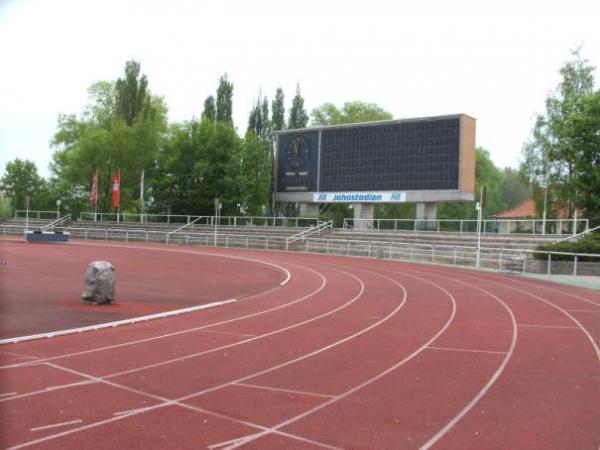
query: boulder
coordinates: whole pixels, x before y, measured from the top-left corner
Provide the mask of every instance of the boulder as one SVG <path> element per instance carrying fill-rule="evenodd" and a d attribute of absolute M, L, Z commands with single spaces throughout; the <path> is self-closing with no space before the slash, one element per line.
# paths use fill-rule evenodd
<path fill-rule="evenodd" d="M 88 265 L 85 275 L 85 289 L 81 297 L 84 303 L 93 304 L 109 304 L 113 302 L 115 297 L 116 277 L 115 270 L 111 263 L 104 261 L 94 261 Z"/>

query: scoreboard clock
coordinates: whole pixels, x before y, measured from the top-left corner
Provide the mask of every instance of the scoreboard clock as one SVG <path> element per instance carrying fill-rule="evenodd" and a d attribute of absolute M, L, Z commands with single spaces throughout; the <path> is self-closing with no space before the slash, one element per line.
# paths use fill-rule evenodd
<path fill-rule="evenodd" d="M 475 146 L 475 119 L 463 114 L 446 116 L 320 127 L 300 130 L 288 130 L 277 133 L 276 170 L 276 201 L 316 202 L 320 199 L 358 198 L 381 199 L 386 202 L 407 201 L 433 201 L 472 200 L 474 188 Z"/>

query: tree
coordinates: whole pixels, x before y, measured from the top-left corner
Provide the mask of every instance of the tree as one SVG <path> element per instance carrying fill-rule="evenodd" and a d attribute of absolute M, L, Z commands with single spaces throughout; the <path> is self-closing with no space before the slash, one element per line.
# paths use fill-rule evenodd
<path fill-rule="evenodd" d="M 343 124 L 365 122 L 385 120 L 389 120 L 393 118 L 392 114 L 375 104 L 358 101 L 347 102 L 342 105 L 341 109 L 330 103 L 326 103 L 317 108 L 313 109 L 312 114 L 312 125 L 326 125 Z"/>
<path fill-rule="evenodd" d="M 502 170 L 502 179 L 500 187 L 500 195 L 502 200 L 507 206 L 507 208 L 511 208 L 523 201 L 532 197 L 532 191 L 526 180 L 524 180 L 522 175 L 517 170 L 507 167 Z"/>
<path fill-rule="evenodd" d="M 147 115 L 150 110 L 147 100 L 147 91 L 148 81 L 146 75 L 140 76 L 140 63 L 132 60 L 126 62 L 125 69 L 125 79 L 118 78 L 115 86 L 116 92 L 116 103 L 118 114 L 129 126 L 133 125 L 135 119 L 143 113 Z"/>
<path fill-rule="evenodd" d="M 232 114 L 233 83 L 228 80 L 227 74 L 225 74 L 220 77 L 219 84 L 217 91 L 216 110 L 216 120 L 222 122 L 233 123 Z"/>
<path fill-rule="evenodd" d="M 250 111 L 247 132 L 253 131 L 259 139 L 267 141 L 272 137 L 271 124 L 269 118 L 269 110 L 268 101 L 266 97 L 261 101 L 260 94 L 254 106 Z"/>
<path fill-rule="evenodd" d="M 89 207 L 88 198 L 91 175 L 98 169 L 100 177 L 99 211 L 111 211 L 111 178 L 117 169 L 121 169 L 121 210 L 134 212 L 140 209 L 140 180 L 143 170 L 147 177 L 151 175 L 166 127 L 166 108 L 162 98 L 151 95 L 145 76 L 139 77 L 139 63 L 129 62 L 125 66 L 125 79 L 120 79 L 116 82 L 96 82 L 89 88 L 90 103 L 85 107 L 82 116 L 64 115 L 59 117 L 58 129 L 51 144 L 56 148 L 51 166 L 53 178 L 51 184 L 54 194 L 62 198 L 65 211 L 75 214 Z"/>
<path fill-rule="evenodd" d="M 570 214 L 578 203 L 578 194 L 577 187 L 581 184 L 577 181 L 582 174 L 577 170 L 580 153 L 577 140 L 569 130 L 570 116 L 576 114 L 581 98 L 592 94 L 594 85 L 594 67 L 590 65 L 588 60 L 582 59 L 579 48 L 572 52 L 572 59 L 566 62 L 560 70 L 562 79 L 555 91 L 550 94 L 546 100 L 546 113 L 537 116 L 531 139 L 524 144 L 523 153 L 524 159 L 521 170 L 537 186 L 536 192 L 542 192 L 539 188 L 542 180 L 552 186 L 551 192 L 557 196 L 558 202 L 567 206 Z"/>
<path fill-rule="evenodd" d="M 293 99 L 289 117 L 288 122 L 288 129 L 299 129 L 306 128 L 308 123 L 309 118 L 304 108 L 304 99 L 301 95 L 300 88 L 297 84 L 296 94 Z"/>
<path fill-rule="evenodd" d="M 580 98 L 566 121 L 565 128 L 565 136 L 577 149 L 577 157 L 574 163 L 574 170 L 578 175 L 575 181 L 578 195 L 578 202 L 595 225 L 600 224 L 600 90 L 591 95 Z"/>
<path fill-rule="evenodd" d="M 28 160 L 22 160 L 18 158 L 7 163 L 5 168 L 5 172 L 3 176 L 0 180 L 0 188 L 10 200 L 11 206 L 13 210 L 26 208 L 26 198 L 29 197 L 30 201 L 29 207 L 33 209 L 38 209 L 40 201 L 38 197 L 42 192 L 44 188 L 44 180 L 38 174 L 36 165 L 32 162 Z"/>
<path fill-rule="evenodd" d="M 285 128 L 285 115 L 284 94 L 282 88 L 277 88 L 275 96 L 271 106 L 272 116 L 272 127 L 273 131 L 279 131 Z"/>
<path fill-rule="evenodd" d="M 204 108 L 202 114 L 202 119 L 210 121 L 215 121 L 216 119 L 216 109 L 215 100 L 213 96 L 209 96 L 205 99 L 204 104 Z"/>

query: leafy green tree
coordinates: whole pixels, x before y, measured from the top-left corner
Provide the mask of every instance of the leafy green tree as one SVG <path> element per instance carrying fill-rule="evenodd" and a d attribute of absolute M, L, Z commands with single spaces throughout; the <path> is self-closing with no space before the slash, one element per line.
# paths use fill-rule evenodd
<path fill-rule="evenodd" d="M 217 91 L 216 108 L 216 120 L 222 122 L 233 123 L 232 114 L 233 83 L 229 81 L 227 74 L 220 77 L 219 84 Z"/>
<path fill-rule="evenodd" d="M 204 103 L 204 107 L 201 118 L 207 120 L 211 121 L 215 121 L 216 119 L 216 109 L 215 100 L 213 96 L 209 96 L 205 99 Z"/>
<path fill-rule="evenodd" d="M 162 98 L 151 95 L 145 77 L 139 78 L 139 63 L 128 62 L 125 67 L 125 78 L 114 83 L 98 81 L 89 88 L 90 100 L 80 117 L 73 115 L 59 116 L 58 129 L 51 144 L 56 148 L 51 166 L 53 195 L 63 198 L 64 209 L 74 214 L 89 208 L 88 198 L 92 173 L 99 170 L 99 211 L 112 211 L 111 200 L 111 179 L 117 169 L 121 169 L 121 211 L 139 211 L 140 181 L 142 170 L 151 177 L 162 138 L 166 130 L 166 108 Z"/>
<path fill-rule="evenodd" d="M 527 181 L 518 171 L 509 167 L 505 167 L 502 172 L 502 179 L 500 187 L 500 193 L 502 200 L 507 206 L 507 208 L 511 208 L 523 201 L 532 197 L 532 190 Z"/>
<path fill-rule="evenodd" d="M 275 96 L 271 106 L 272 116 L 272 125 L 273 131 L 279 131 L 285 129 L 285 110 L 284 99 L 285 99 L 283 91 L 281 88 L 277 88 Z"/>
<path fill-rule="evenodd" d="M 326 103 L 317 108 L 313 109 L 312 114 L 312 125 L 329 125 L 355 123 L 385 120 L 389 120 L 393 118 L 392 114 L 375 104 L 358 101 L 344 103 L 339 109 L 334 105 L 330 103 Z"/>
<path fill-rule="evenodd" d="M 300 88 L 297 84 L 296 93 L 292 101 L 292 105 L 288 121 L 288 129 L 301 129 L 307 127 L 309 118 L 304 108 L 304 99 L 301 95 Z"/>
<path fill-rule="evenodd" d="M 10 204 L 13 211 L 17 209 L 26 209 L 26 197 L 30 198 L 29 209 L 37 209 L 41 206 L 40 195 L 44 189 L 45 182 L 38 174 L 36 165 L 32 162 L 28 160 L 22 160 L 18 158 L 6 164 L 4 174 L 0 180 L 0 188 L 10 200 Z"/>
<path fill-rule="evenodd" d="M 600 224 L 600 90 L 591 95 L 580 98 L 566 121 L 565 137 L 577 146 L 577 157 L 574 162 L 574 170 L 578 175 L 575 181 L 578 195 L 578 203 L 595 225 Z"/>
<path fill-rule="evenodd" d="M 146 75 L 140 75 L 141 66 L 139 62 L 131 60 L 126 62 L 125 69 L 125 78 L 119 78 L 116 82 L 115 86 L 116 94 L 116 103 L 118 114 L 129 126 L 133 125 L 135 119 L 144 114 L 147 116 L 150 112 L 150 105 L 147 101 L 147 95 L 148 81 Z"/>
<path fill-rule="evenodd" d="M 566 205 L 571 213 L 578 203 L 578 193 L 577 189 L 581 184 L 577 181 L 582 174 L 577 170 L 580 153 L 577 137 L 573 136 L 569 129 L 570 116 L 575 114 L 581 98 L 592 94 L 594 86 L 594 67 L 590 65 L 588 60 L 582 59 L 579 48 L 572 52 L 572 59 L 566 62 L 560 70 L 562 79 L 556 90 L 549 95 L 546 101 L 546 113 L 537 117 L 531 139 L 524 145 L 522 171 L 536 186 L 535 192 L 541 192 L 540 185 L 542 179 L 551 186 L 550 190 L 557 198 L 559 204 Z"/>
<path fill-rule="evenodd" d="M 253 131 L 256 136 L 263 140 L 267 141 L 272 137 L 271 124 L 269 117 L 269 110 L 268 101 L 266 97 L 261 101 L 260 94 L 254 106 L 250 111 L 247 132 Z"/>

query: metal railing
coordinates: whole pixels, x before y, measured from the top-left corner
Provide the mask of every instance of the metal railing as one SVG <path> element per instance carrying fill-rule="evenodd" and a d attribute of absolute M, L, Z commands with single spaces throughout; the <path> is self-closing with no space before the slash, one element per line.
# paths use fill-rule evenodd
<path fill-rule="evenodd" d="M 290 244 L 299 240 L 303 240 L 307 237 L 316 233 L 320 233 L 322 231 L 326 229 L 331 229 L 334 222 L 330 221 L 322 222 L 319 223 L 315 226 L 308 229 L 302 231 L 291 236 L 286 238 L 286 250 L 288 250 Z"/>
<path fill-rule="evenodd" d="M 174 230 L 167 232 L 165 239 L 166 243 L 169 243 L 169 240 L 170 236 L 181 231 L 186 228 L 196 223 L 201 220 L 204 216 L 199 216 L 201 217 L 198 217 L 194 220 L 183 225 Z"/>
<path fill-rule="evenodd" d="M 360 219 L 344 218 L 343 228 L 368 231 L 403 231 L 446 232 L 473 233 L 477 232 L 477 219 L 439 219 L 433 220 L 425 219 L 421 220 L 415 219 Z M 489 234 L 509 234 L 556 235 L 575 234 L 589 230 L 589 219 L 548 219 L 544 221 L 540 219 L 487 219 L 482 221 L 482 233 Z"/>
<path fill-rule="evenodd" d="M 51 229 L 53 230 L 56 227 L 63 226 L 67 223 L 71 221 L 71 214 L 68 214 L 64 216 L 59 218 L 41 227 L 40 230 L 43 232 L 47 231 Z"/>
<path fill-rule="evenodd" d="M 200 218 L 203 219 L 196 223 L 200 225 L 237 226 L 267 226 L 300 227 L 313 226 L 317 224 L 319 219 L 315 217 L 288 217 L 266 216 L 209 216 L 187 215 L 165 214 L 136 214 L 122 213 L 118 214 L 114 213 L 104 213 L 82 212 L 79 218 L 80 221 L 90 221 L 113 222 L 117 223 L 134 222 L 175 224 L 180 223 L 187 224 Z"/>
<path fill-rule="evenodd" d="M 57 210 L 50 211 L 36 210 L 15 210 L 14 218 L 16 219 L 20 218 L 39 219 L 57 219 Z"/>
<path fill-rule="evenodd" d="M 600 229 L 600 225 L 591 229 L 587 229 L 577 234 L 570 236 L 566 238 L 560 239 L 554 242 L 563 242 L 583 236 L 591 233 L 596 231 Z"/>
<path fill-rule="evenodd" d="M 293 251 L 376 258 L 469 267 L 475 267 L 477 258 L 477 247 L 469 246 L 364 240 L 306 237 L 301 245 L 290 247 Z M 574 276 L 587 275 L 600 276 L 600 254 L 592 254 L 482 247 L 480 251 L 480 267 L 506 272 L 550 275 L 565 275 Z M 283 250 L 287 248 L 286 237 L 265 235 L 221 234 L 216 240 L 214 234 L 209 232 L 199 233 L 181 233 L 169 239 L 169 244 L 233 247 L 272 250 Z M 121 229 L 117 228 L 102 228 L 68 227 L 71 238 L 154 243 L 167 243 L 167 231 Z M 25 227 L 21 225 L 0 224 L 0 235 L 9 236 L 22 235 Z"/>

